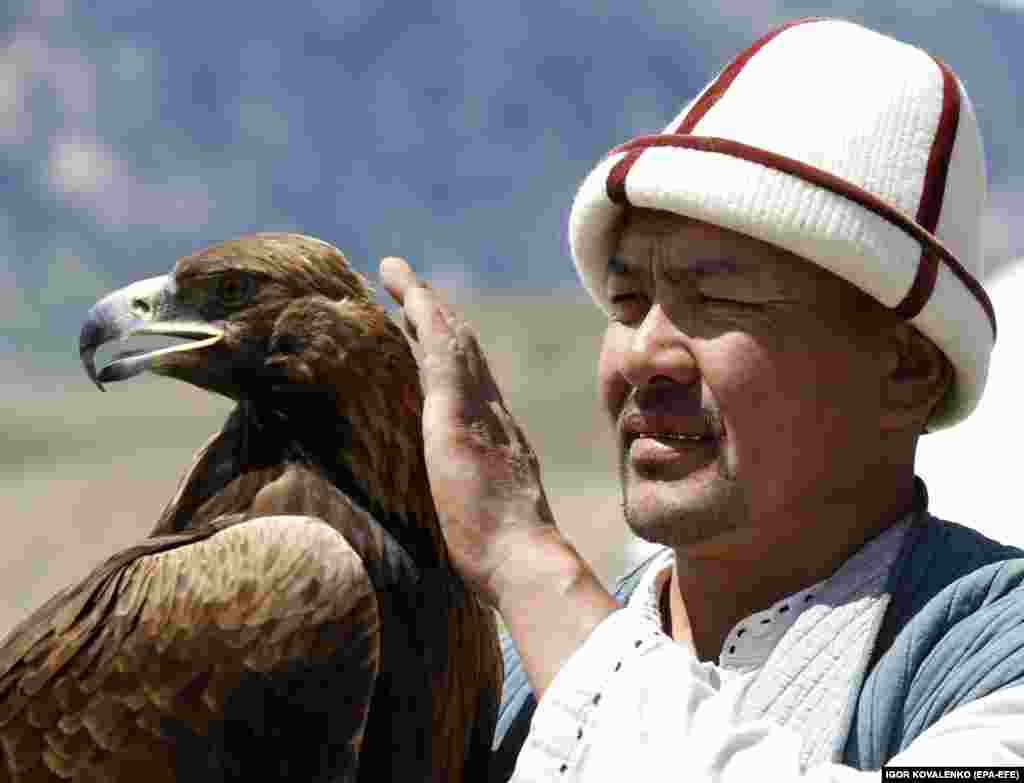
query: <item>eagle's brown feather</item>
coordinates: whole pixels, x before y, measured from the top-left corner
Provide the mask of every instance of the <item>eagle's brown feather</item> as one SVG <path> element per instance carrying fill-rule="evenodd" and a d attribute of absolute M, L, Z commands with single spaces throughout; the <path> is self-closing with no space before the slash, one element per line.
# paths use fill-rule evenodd
<path fill-rule="evenodd" d="M 424 779 L 457 781 L 482 777 L 487 765 L 502 677 L 493 613 L 470 594 L 450 568 L 429 491 L 420 436 L 422 398 L 415 361 L 403 336 L 336 250 L 316 239 L 276 234 L 244 237 L 182 259 L 149 310 L 209 323 L 200 333 L 222 335 L 200 349 L 164 354 L 146 365 L 151 370 L 237 397 L 240 406 L 201 450 L 147 540 L 113 556 L 78 584 L 56 595 L 0 644 L 0 781 L 242 780 L 251 778 L 321 780 Z M 247 276 L 245 304 L 231 308 L 216 299 L 225 276 Z M 83 328 L 83 359 L 111 335 L 108 321 Z"/>
<path fill-rule="evenodd" d="M 59 780 L 80 765 L 87 779 L 130 780 L 130 771 L 149 760 L 149 776 L 165 771 L 167 780 L 176 779 L 169 737 L 160 724 L 166 719 L 181 721 L 200 736 L 209 735 L 211 724 L 223 719 L 227 700 L 246 674 L 280 672 L 296 661 L 313 662 L 344 656 L 346 703 L 336 719 L 351 721 L 352 755 L 357 758 L 379 660 L 379 618 L 374 590 L 360 556 L 336 528 L 308 516 L 263 516 L 194 538 L 190 544 L 163 548 L 153 539 L 150 553 L 118 558 L 85 583 L 72 601 L 83 608 L 69 624 L 60 611 L 36 615 L 36 639 L 2 678 L 0 744 L 14 780 L 33 770 L 40 780 L 46 768 Z M 363 511 L 349 505 L 350 526 L 374 526 Z"/>

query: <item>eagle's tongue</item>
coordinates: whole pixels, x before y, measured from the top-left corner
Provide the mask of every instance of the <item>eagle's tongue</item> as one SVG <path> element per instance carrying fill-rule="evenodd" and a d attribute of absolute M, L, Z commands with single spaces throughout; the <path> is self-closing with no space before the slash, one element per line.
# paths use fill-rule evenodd
<path fill-rule="evenodd" d="M 131 349 L 129 350 L 124 350 L 116 353 L 111 359 L 111 361 L 117 361 L 122 359 L 141 355 L 148 352 L 141 349 Z"/>

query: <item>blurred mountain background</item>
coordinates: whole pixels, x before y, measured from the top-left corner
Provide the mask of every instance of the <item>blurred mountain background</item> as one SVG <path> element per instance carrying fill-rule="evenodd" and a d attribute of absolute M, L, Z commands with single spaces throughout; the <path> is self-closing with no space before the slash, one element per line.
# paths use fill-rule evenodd
<path fill-rule="evenodd" d="M 1013 260 L 1024 253 L 1024 228 L 1016 218 L 1024 201 L 1024 157 L 1019 150 L 1024 102 L 1024 14 L 1011 2 L 727 0 L 717 2 L 573 0 L 418 0 L 409 3 L 343 0 L 285 3 L 8 0 L 0 7 L 0 308 L 0 366 L 4 404 L 0 411 L 0 508 L 5 541 L 0 550 L 0 633 L 63 584 L 149 529 L 197 447 L 221 422 L 230 404 L 172 382 L 143 378 L 98 394 L 78 368 L 76 336 L 87 307 L 111 288 L 168 271 L 175 258 L 215 241 L 258 229 L 310 233 L 337 244 L 372 279 L 381 255 L 401 254 L 455 298 L 478 325 L 511 405 L 539 450 L 558 519 L 607 579 L 637 555 L 619 522 L 612 442 L 597 411 L 593 367 L 603 322 L 580 291 L 567 250 L 566 221 L 575 187 L 595 160 L 627 137 L 658 130 L 735 54 L 773 26 L 796 16 L 842 16 L 923 47 L 948 62 L 966 83 L 980 119 L 991 183 L 987 254 L 990 280 L 1010 278 Z M 943 496 L 960 484 L 991 500 L 1003 485 L 992 465 L 1013 464 L 993 451 L 989 442 L 942 451 L 944 433 L 928 441 L 935 463 L 956 468 L 956 477 L 932 486 L 933 506 L 941 515 Z M 1024 337 L 1006 326 L 1006 308 L 1000 310 L 1000 351 Z"/>

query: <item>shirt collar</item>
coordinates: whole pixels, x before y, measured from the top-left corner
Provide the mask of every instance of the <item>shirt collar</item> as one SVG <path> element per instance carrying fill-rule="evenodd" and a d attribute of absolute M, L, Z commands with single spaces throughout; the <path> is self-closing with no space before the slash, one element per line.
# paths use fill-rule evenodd
<path fill-rule="evenodd" d="M 763 665 L 779 640 L 804 611 L 824 603 L 833 606 L 841 604 L 845 598 L 860 590 L 866 581 L 884 579 L 897 559 L 911 522 L 925 507 L 917 501 L 912 509 L 898 522 L 867 543 L 827 578 L 781 599 L 765 609 L 745 617 L 735 624 L 725 640 L 719 658 L 719 666 L 738 671 L 751 671 Z M 627 605 L 644 613 L 651 621 L 663 626 L 665 619 L 661 610 L 661 598 L 671 576 L 675 560 L 674 552 L 667 548 L 656 556 L 641 578 Z"/>

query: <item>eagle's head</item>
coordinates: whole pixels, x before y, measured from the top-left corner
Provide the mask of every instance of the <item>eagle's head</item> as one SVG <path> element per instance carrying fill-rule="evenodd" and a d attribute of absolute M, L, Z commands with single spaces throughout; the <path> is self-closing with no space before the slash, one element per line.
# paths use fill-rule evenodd
<path fill-rule="evenodd" d="M 304 303 L 316 298 L 349 310 L 338 315 L 353 317 L 352 331 L 359 331 L 359 319 L 387 317 L 373 300 L 367 282 L 349 266 L 343 255 L 331 245 L 311 237 L 280 233 L 259 233 L 223 242 L 179 260 L 170 274 L 136 282 L 103 298 L 91 309 L 80 333 L 80 354 L 87 373 L 97 385 L 129 378 L 144 371 L 169 376 L 241 401 L 288 381 L 285 370 L 294 370 L 298 344 L 309 350 L 319 339 L 314 328 L 297 317 Z M 154 349 L 121 351 L 97 371 L 96 351 L 105 344 L 145 335 L 172 338 L 174 342 Z M 331 333 L 339 331 L 332 323 Z"/>
<path fill-rule="evenodd" d="M 297 451 L 320 466 L 344 466 L 384 511 L 434 520 L 422 451 L 421 428 L 422 397 L 416 360 L 403 333 L 372 296 L 368 284 L 333 246 L 308 236 L 263 232 L 224 242 L 179 260 L 170 274 L 137 282 L 106 296 L 91 308 L 80 335 L 80 354 L 87 373 L 98 386 L 147 371 L 180 380 L 239 401 L 236 422 L 247 425 L 237 432 L 248 449 L 267 448 L 273 458 L 290 459 Z M 96 353 L 102 346 L 139 336 L 177 339 L 149 350 L 120 350 L 97 370 Z M 243 450 L 241 459 L 261 462 L 266 454 Z M 240 436 L 243 429 L 259 437 Z"/>

